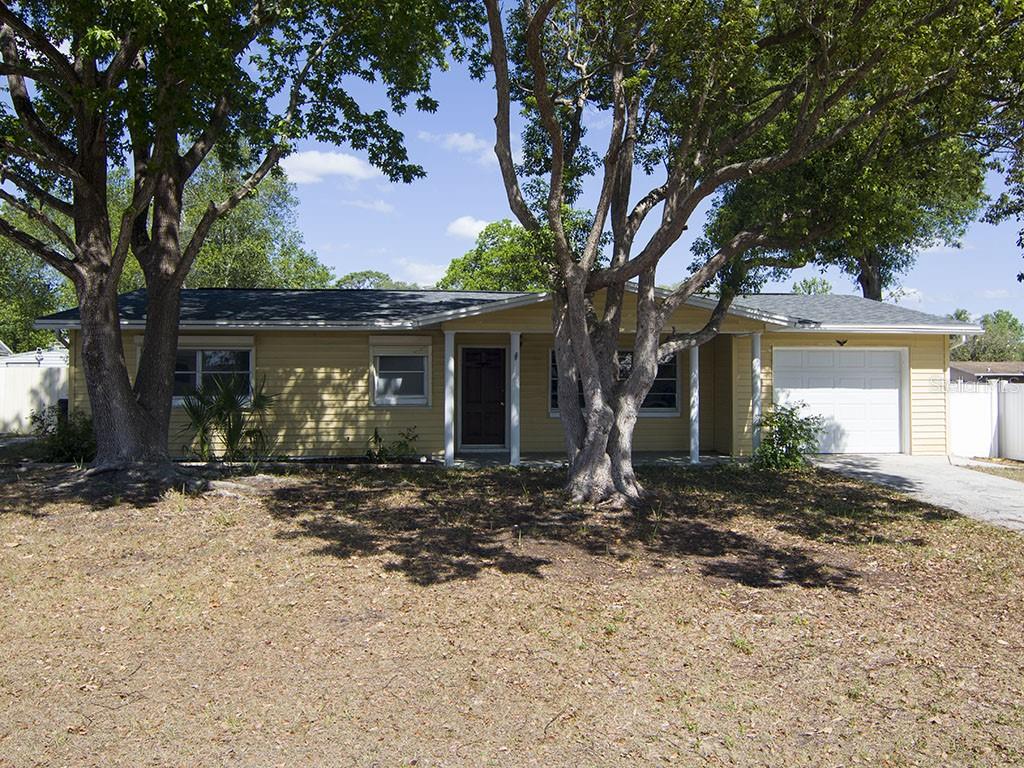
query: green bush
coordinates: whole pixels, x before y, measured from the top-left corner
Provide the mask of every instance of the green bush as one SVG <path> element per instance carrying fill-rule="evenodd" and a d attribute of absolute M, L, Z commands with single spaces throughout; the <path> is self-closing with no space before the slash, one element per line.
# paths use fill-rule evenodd
<path fill-rule="evenodd" d="M 250 393 L 248 383 L 236 378 L 216 379 L 193 394 L 184 397 L 183 410 L 190 421 L 186 430 L 192 434 L 194 454 L 203 461 L 216 460 L 218 447 L 222 449 L 221 458 L 226 461 L 266 458 L 270 453 L 265 428 L 266 418 L 274 403 L 275 397 L 264 392 L 264 380 L 258 381 Z"/>
<path fill-rule="evenodd" d="M 797 403 L 790 405 L 776 405 L 760 420 L 761 441 L 753 456 L 753 463 L 758 468 L 774 470 L 788 470 L 800 468 L 807 464 L 806 455 L 816 451 L 820 434 L 824 427 L 824 420 L 818 416 L 801 416 L 801 409 L 805 403 Z"/>
<path fill-rule="evenodd" d="M 95 435 L 91 418 L 82 413 L 73 413 L 66 417 L 62 417 L 58 406 L 51 406 L 39 411 L 33 411 L 29 418 L 34 435 L 39 439 L 41 460 L 47 462 L 72 463 L 84 463 L 92 461 L 95 457 L 96 451 Z"/>
<path fill-rule="evenodd" d="M 376 427 L 368 442 L 367 457 L 372 461 L 379 463 L 385 463 L 410 459 L 415 453 L 415 444 L 418 439 L 417 427 L 413 426 L 399 432 L 399 438 L 387 443 Z"/>

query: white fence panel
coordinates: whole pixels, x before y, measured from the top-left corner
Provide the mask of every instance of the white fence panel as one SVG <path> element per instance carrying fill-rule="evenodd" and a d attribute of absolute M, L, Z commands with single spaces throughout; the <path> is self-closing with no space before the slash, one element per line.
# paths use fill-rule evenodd
<path fill-rule="evenodd" d="M 999 397 L 999 432 L 1000 454 L 1004 458 L 1024 460 L 1024 385 L 1009 383 L 1001 386 Z"/>
<path fill-rule="evenodd" d="M 997 390 L 994 386 L 987 384 L 976 385 L 972 384 L 962 385 L 953 384 L 950 394 L 950 426 L 951 452 L 955 455 L 967 457 L 994 457 L 999 455 L 998 422 L 999 403 Z"/>
<path fill-rule="evenodd" d="M 25 365 L 0 366 L 0 433 L 21 432 L 30 430 L 29 416 L 33 410 L 39 410 L 52 405 L 56 405 L 59 399 L 67 397 L 68 387 L 68 369 L 64 367 Z"/>

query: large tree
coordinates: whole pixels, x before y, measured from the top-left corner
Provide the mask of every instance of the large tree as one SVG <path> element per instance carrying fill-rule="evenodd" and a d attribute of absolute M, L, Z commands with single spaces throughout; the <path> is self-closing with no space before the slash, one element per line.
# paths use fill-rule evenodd
<path fill-rule="evenodd" d="M 96 463 L 101 469 L 166 459 L 180 291 L 213 225 L 253 192 L 300 137 L 361 148 L 389 179 L 411 181 L 423 172 L 408 160 L 400 132 L 389 123 L 389 112 L 402 112 L 411 96 L 421 109 L 435 108 L 427 93 L 432 68 L 444 64 L 444 50 L 459 36 L 464 4 L 433 0 L 351 0 L 342 4 L 320 0 L 256 0 L 198 3 L 187 0 L 117 0 L 101 3 L 27 1 L 15 3 L 0 1 L 0 76 L 6 76 L 9 100 L 0 104 L 0 170 L 5 181 L 0 198 L 43 224 L 60 245 L 54 248 L 7 219 L 0 219 L 0 233 L 39 256 L 73 283 L 82 314 L 82 363 L 98 439 Z M 138 372 L 133 382 L 125 365 L 116 302 L 118 284 L 129 253 L 140 263 L 147 290 L 147 319 Z M 222 163 L 242 170 L 241 183 L 224 196 L 207 202 L 193 230 L 185 236 L 182 220 L 185 185 L 215 150 Z M 130 166 L 134 181 L 131 199 L 112 216 L 106 191 L 112 167 Z M 374 109 L 363 109 L 356 94 L 366 94 L 366 81 L 380 86 Z"/>
<path fill-rule="evenodd" d="M 836 266 L 854 280 L 865 298 L 881 301 L 885 290 L 894 288 L 923 250 L 940 244 L 957 247 L 969 223 L 976 217 L 984 202 L 985 155 L 961 136 L 937 136 L 933 121 L 922 121 L 919 113 L 909 113 L 904 123 L 894 118 L 887 127 L 894 140 L 874 148 L 849 140 L 776 173 L 733 186 L 722 195 L 706 233 L 718 247 L 742 229 L 763 222 L 786 222 L 786 215 L 797 210 L 823 232 L 814 242 L 801 243 L 788 254 L 793 262 L 812 260 L 823 266 Z"/>
<path fill-rule="evenodd" d="M 640 405 L 649 390 L 661 358 L 709 340 L 716 334 L 735 292 L 745 284 L 752 270 L 790 265 L 773 254 L 815 242 L 825 231 L 801 209 L 786 210 L 781 220 L 753 221 L 706 254 L 689 277 L 664 296 L 655 291 L 658 262 L 686 229 L 697 206 L 710 197 L 784 171 L 839 146 L 863 147 L 861 162 L 870 163 L 881 148 L 898 149 L 902 134 L 888 130 L 893 120 L 916 115 L 929 142 L 955 133 L 980 118 L 988 101 L 973 88 L 973 70 L 987 67 L 993 51 L 1002 51 L 1018 18 L 999 1 L 863 0 L 808 2 L 606 0 L 517 2 L 504 14 L 497 0 L 486 0 L 496 92 L 496 151 L 511 209 L 524 228 L 537 231 L 542 225 L 528 205 L 522 177 L 540 178 L 547 192 L 544 223 L 553 233 L 556 292 L 553 317 L 562 419 L 569 457 L 568 489 L 576 500 L 638 501 L 643 491 L 631 467 L 632 437 Z M 592 171 L 598 189 L 592 224 L 584 247 L 572 249 L 561 215 Z M 692 295 L 713 286 L 721 297 L 703 328 L 663 333 L 673 312 Z M 628 283 L 635 280 L 637 309 L 631 369 L 620 374 L 617 357 Z M 598 112 L 608 116 L 608 142 L 596 157 L 586 144 L 584 115 Z M 517 169 L 511 151 L 511 102 L 518 102 L 526 119 L 524 163 Z M 610 264 L 593 269 L 606 226 L 612 237 Z M 943 100 L 950 115 L 936 121 Z M 579 383 L 585 400 L 578 406 Z"/>
<path fill-rule="evenodd" d="M 984 330 L 982 334 L 970 337 L 967 341 L 954 349 L 951 355 L 954 360 L 975 361 L 1009 361 L 1024 360 L 1024 324 L 1008 310 L 997 310 L 993 313 L 983 315 L 980 319 L 980 324 Z M 953 319 L 963 319 L 963 315 L 955 315 Z"/>
<path fill-rule="evenodd" d="M 460 290 L 527 291 L 545 291 L 550 285 L 550 249 L 541 235 L 527 230 L 520 225 L 505 219 L 488 224 L 477 238 L 474 248 L 450 263 L 445 274 L 437 283 L 438 288 Z"/>

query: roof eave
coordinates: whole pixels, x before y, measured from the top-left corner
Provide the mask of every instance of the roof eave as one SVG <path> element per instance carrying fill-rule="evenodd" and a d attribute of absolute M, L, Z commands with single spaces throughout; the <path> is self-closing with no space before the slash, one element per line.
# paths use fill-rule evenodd
<path fill-rule="evenodd" d="M 421 325 L 409 322 L 368 324 L 364 323 L 327 323 L 259 322 L 240 322 L 233 321 L 220 323 L 200 322 L 181 322 L 179 328 L 200 331 L 227 330 L 252 330 L 256 329 L 277 330 L 326 330 L 351 331 L 412 330 L 421 328 Z M 34 328 L 46 330 L 56 330 L 60 329 L 77 330 L 81 328 L 80 320 L 40 320 L 33 324 Z M 123 321 L 119 322 L 121 328 L 127 330 L 144 330 L 146 325 L 144 321 Z"/>
<path fill-rule="evenodd" d="M 963 335 L 978 335 L 984 332 L 980 326 L 912 324 L 836 324 L 799 322 L 780 330 L 783 332 L 836 333 L 897 334 L 903 333 L 918 334 Z"/>

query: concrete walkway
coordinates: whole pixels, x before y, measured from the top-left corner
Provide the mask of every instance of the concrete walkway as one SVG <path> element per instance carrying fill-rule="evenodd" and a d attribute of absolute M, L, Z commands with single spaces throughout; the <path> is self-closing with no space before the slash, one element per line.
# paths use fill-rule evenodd
<path fill-rule="evenodd" d="M 896 489 L 920 501 L 948 509 L 978 520 L 1019 531 L 1024 531 L 1024 483 L 969 469 L 967 460 L 907 455 L 827 455 L 813 458 L 816 465 L 846 475 Z"/>

